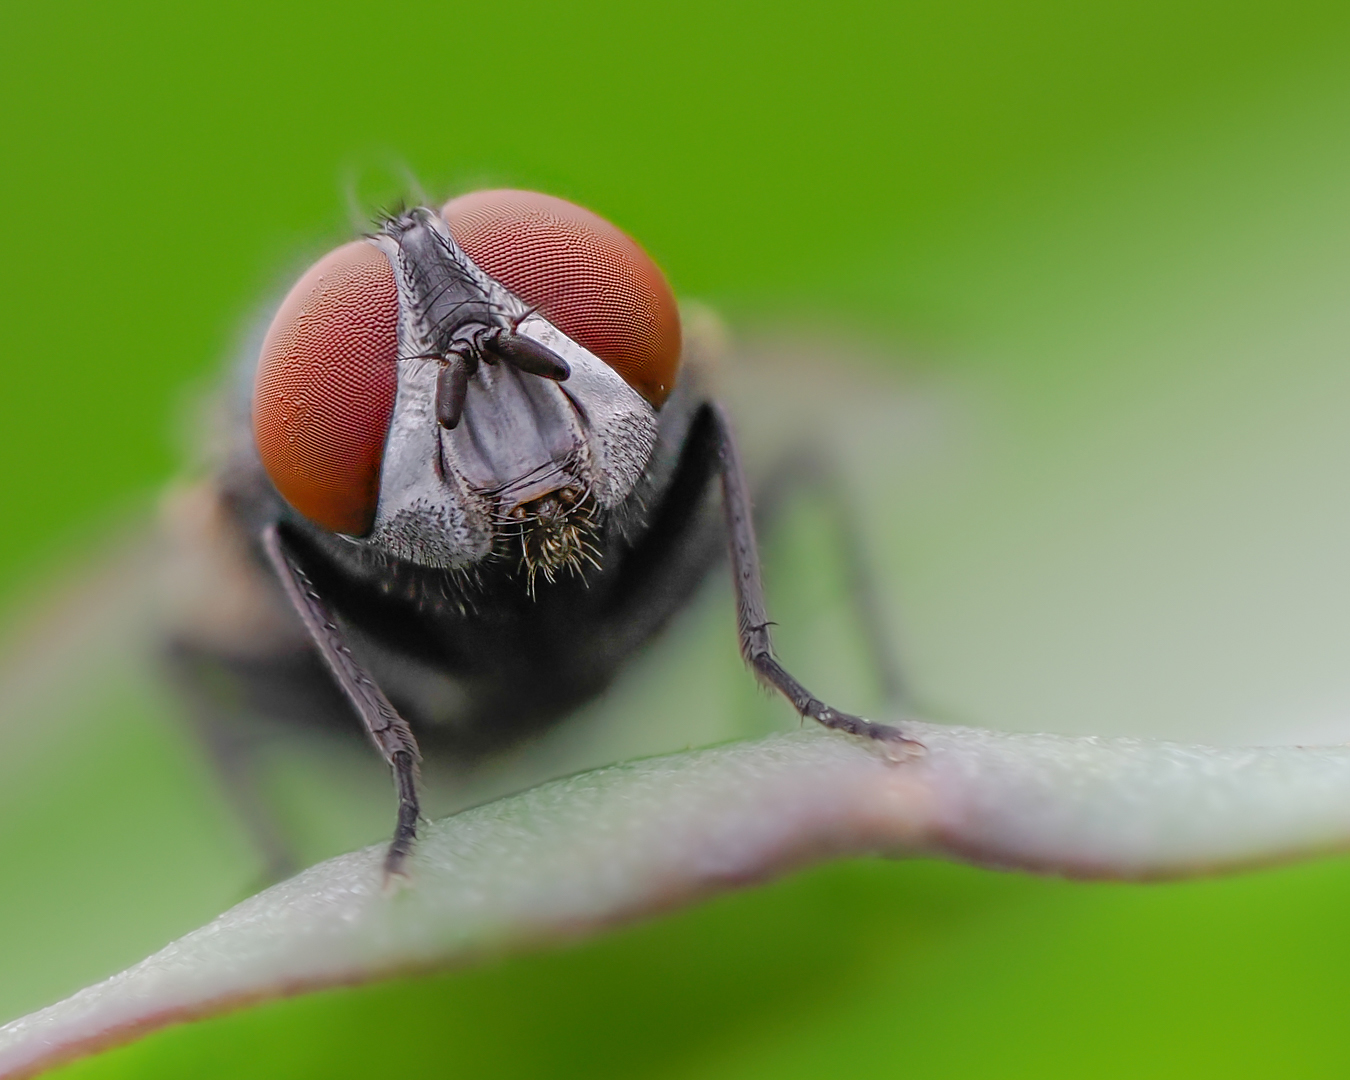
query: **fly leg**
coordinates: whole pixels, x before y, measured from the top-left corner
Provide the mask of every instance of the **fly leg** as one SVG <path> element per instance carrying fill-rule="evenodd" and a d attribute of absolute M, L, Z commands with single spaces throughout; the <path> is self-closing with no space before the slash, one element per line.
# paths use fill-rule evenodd
<path fill-rule="evenodd" d="M 756 485 L 753 521 L 758 534 L 770 533 L 791 497 L 806 489 L 825 502 L 842 559 L 849 601 L 868 647 L 884 701 L 890 707 L 907 703 L 909 696 L 890 625 L 877 599 L 877 585 L 864 538 L 858 527 L 858 517 L 834 462 L 825 454 L 808 446 L 780 460 L 767 479 Z"/>
<path fill-rule="evenodd" d="M 197 735 L 219 777 L 227 800 L 264 860 L 262 879 L 268 885 L 290 876 L 299 868 L 297 857 L 258 783 L 259 753 L 265 737 L 226 706 L 212 686 L 230 677 L 228 673 L 217 669 L 214 659 L 186 646 L 171 643 L 164 658 L 172 680 L 185 703 Z"/>
<path fill-rule="evenodd" d="M 415 841 L 419 810 L 417 783 L 420 754 L 412 729 L 394 708 L 383 692 L 352 655 L 333 616 L 274 524 L 263 530 L 262 547 L 287 596 L 301 618 L 311 638 L 337 682 L 357 710 L 369 736 L 390 767 L 398 793 L 397 824 L 384 861 L 385 880 L 404 875 L 404 865 Z"/>
<path fill-rule="evenodd" d="M 716 429 L 724 514 L 727 527 L 732 574 L 737 603 L 739 640 L 743 657 L 761 681 L 783 693 L 803 717 L 808 717 L 828 727 L 915 751 L 922 745 L 904 736 L 898 728 L 877 724 L 836 709 L 817 699 L 779 663 L 773 654 L 748 487 L 729 417 L 718 403 L 710 406 Z"/>

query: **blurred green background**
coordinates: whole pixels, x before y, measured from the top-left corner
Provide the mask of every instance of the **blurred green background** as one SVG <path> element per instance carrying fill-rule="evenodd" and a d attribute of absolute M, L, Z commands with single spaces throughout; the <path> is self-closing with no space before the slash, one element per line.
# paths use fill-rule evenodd
<path fill-rule="evenodd" d="M 435 4 L 7 5 L 0 12 L 0 146 L 3 228 L 0 591 L 13 611 L 9 670 L 29 677 L 0 728 L 0 1017 L 21 1014 L 136 959 L 239 898 L 254 864 L 199 758 L 127 654 L 99 645 L 85 671 L 25 653 L 40 596 L 62 587 L 106 537 L 148 514 L 155 490 L 181 466 L 185 408 L 242 338 L 253 313 L 314 252 L 350 232 L 348 205 L 397 194 L 405 167 L 435 195 L 491 183 L 541 188 L 589 205 L 642 239 L 682 295 L 716 304 L 737 329 L 867 340 L 908 393 L 936 402 L 943 434 L 903 466 L 898 496 L 868 510 L 915 687 L 944 716 L 996 726 L 1266 742 L 1350 739 L 1350 33 L 1346 5 L 1154 3 L 537 5 Z M 1332 1075 L 1350 1059 L 1350 863 L 1335 860 L 1232 879 L 1170 886 L 1088 886 L 923 863 L 839 864 L 553 954 L 513 959 L 467 973 L 318 995 L 172 1031 L 70 1069 L 73 1076 L 639 1076 Z M 637 716 L 657 684 L 678 712 L 695 684 L 761 726 L 790 722 L 743 687 L 724 600 L 707 600 L 682 638 L 647 658 L 610 707 Z M 776 605 L 810 616 L 811 522 L 770 550 Z M 782 615 L 784 653 L 802 656 L 806 642 Z"/>

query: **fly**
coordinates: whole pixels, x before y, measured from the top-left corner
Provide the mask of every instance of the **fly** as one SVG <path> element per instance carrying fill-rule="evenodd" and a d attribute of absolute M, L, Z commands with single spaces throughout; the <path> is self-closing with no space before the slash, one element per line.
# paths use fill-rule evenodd
<path fill-rule="evenodd" d="M 169 653 L 219 755 L 228 764 L 233 743 L 220 719 L 220 674 L 228 676 L 235 702 L 260 715 L 338 725 L 353 711 L 394 775 L 398 820 L 384 862 L 386 875 L 400 875 L 417 837 L 421 748 L 461 751 L 506 743 L 552 722 L 604 689 L 622 664 L 687 600 L 720 551 L 729 548 L 742 655 L 760 681 L 783 694 L 803 718 L 904 751 L 918 747 L 898 730 L 840 711 L 815 697 L 774 658 L 748 489 L 729 415 L 704 387 L 696 364 L 681 364 L 681 327 L 675 300 L 659 268 L 635 242 L 607 221 L 567 201 L 535 193 L 495 189 L 389 216 L 376 232 L 331 251 L 302 276 L 283 302 L 249 368 L 224 464 L 198 495 L 197 539 L 210 549 L 225 602 L 174 629 Z M 255 811 L 253 825 L 279 869 L 282 847 Z M 721 515 L 712 512 L 713 488 L 720 488 Z"/>

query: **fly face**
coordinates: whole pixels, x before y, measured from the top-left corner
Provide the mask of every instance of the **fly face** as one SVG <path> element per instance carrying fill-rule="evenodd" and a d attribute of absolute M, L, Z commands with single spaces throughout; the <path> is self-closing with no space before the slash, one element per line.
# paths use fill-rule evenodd
<path fill-rule="evenodd" d="M 258 700 L 270 693 L 281 716 L 340 690 L 393 771 L 399 795 L 398 820 L 385 871 L 399 874 L 416 835 L 418 736 L 449 725 L 508 728 L 554 718 L 599 691 L 687 598 L 724 543 L 731 556 L 742 654 L 760 681 L 782 692 L 802 716 L 897 749 L 914 746 L 896 730 L 835 710 L 810 694 L 773 656 L 747 487 L 728 414 L 680 372 L 680 328 L 676 304 L 661 272 L 641 248 L 611 224 L 563 200 L 527 192 L 491 190 L 391 217 L 377 233 L 339 248 L 316 263 L 287 295 L 264 340 L 254 379 L 251 448 L 219 480 L 221 499 L 253 553 L 255 570 L 271 576 L 328 673 L 318 686 L 312 664 L 250 669 Z M 566 588 L 557 578 L 586 564 L 586 589 Z M 720 491 L 721 519 L 710 513 L 714 490 Z"/>
<path fill-rule="evenodd" d="M 379 233 L 338 250 L 311 270 L 287 299 L 265 343 L 255 394 L 254 421 L 264 466 L 282 496 L 306 518 L 379 553 L 423 567 L 461 571 L 514 545 L 530 582 L 595 559 L 590 542 L 598 518 L 617 509 L 632 494 L 651 456 L 665 383 L 657 382 L 650 402 L 602 360 L 497 279 L 482 271 L 457 242 L 444 216 L 418 207 L 387 221 Z M 650 377 L 654 368 L 673 369 L 678 357 L 678 323 L 668 289 L 648 301 L 674 330 L 632 366 Z M 594 309 L 568 319 L 577 335 L 596 339 Z M 526 267 L 513 275 L 521 290 L 548 297 Z M 634 269 L 620 263 L 617 276 L 640 278 L 644 268 L 631 252 Z"/>
<path fill-rule="evenodd" d="M 562 567 L 579 568 L 594 514 L 614 511 L 631 494 L 650 456 L 656 437 L 655 410 L 610 367 L 546 320 L 508 289 L 479 270 L 456 243 L 443 217 L 416 209 L 390 222 L 374 240 L 396 269 L 400 306 L 398 385 L 369 543 L 399 558 L 424 566 L 459 569 L 502 549 L 502 539 L 515 534 L 531 582 L 538 571 L 550 579 Z"/>

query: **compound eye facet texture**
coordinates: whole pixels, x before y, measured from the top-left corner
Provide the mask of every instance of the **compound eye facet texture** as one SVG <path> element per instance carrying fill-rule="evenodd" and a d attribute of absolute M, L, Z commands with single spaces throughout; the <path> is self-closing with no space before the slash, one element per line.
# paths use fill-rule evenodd
<path fill-rule="evenodd" d="M 264 468 L 281 495 L 298 513 L 330 531 L 356 536 L 370 532 L 377 505 L 380 467 L 396 394 L 398 299 L 393 271 L 386 256 L 367 241 L 355 241 L 332 251 L 308 270 L 285 298 L 266 335 L 259 360 L 253 403 L 254 435 Z"/>
<path fill-rule="evenodd" d="M 672 293 L 660 269 L 637 243 L 605 219 L 566 200 L 533 192 L 499 189 L 470 193 L 448 202 L 441 211 L 458 243 L 474 262 L 569 336 L 612 367 L 653 406 L 660 407 L 673 387 L 679 364 L 681 340 L 678 310 Z"/>

